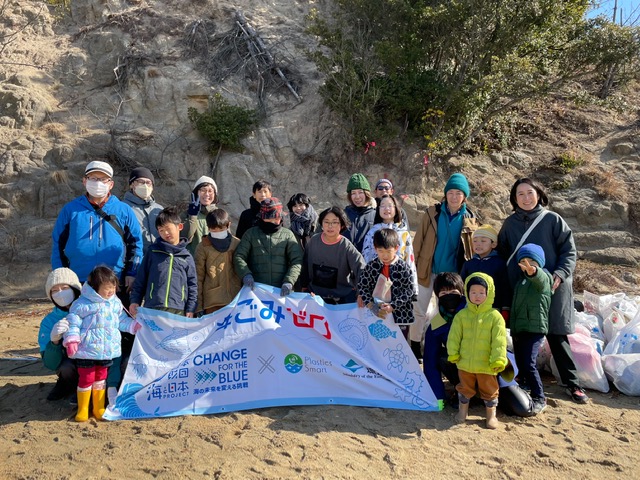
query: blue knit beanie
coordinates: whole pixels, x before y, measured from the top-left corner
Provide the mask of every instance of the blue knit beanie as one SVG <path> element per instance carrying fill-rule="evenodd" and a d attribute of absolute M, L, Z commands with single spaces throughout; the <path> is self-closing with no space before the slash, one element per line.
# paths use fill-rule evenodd
<path fill-rule="evenodd" d="M 517 261 L 520 262 L 524 258 L 528 258 L 534 260 L 538 264 L 540 268 L 544 268 L 545 264 L 545 257 L 544 250 L 537 244 L 530 243 L 524 245 L 518 250 L 517 255 Z"/>
<path fill-rule="evenodd" d="M 452 189 L 456 189 L 462 191 L 467 199 L 470 195 L 470 189 L 468 181 L 464 175 L 460 173 L 453 173 L 447 182 L 444 189 L 445 195 L 448 191 Z"/>

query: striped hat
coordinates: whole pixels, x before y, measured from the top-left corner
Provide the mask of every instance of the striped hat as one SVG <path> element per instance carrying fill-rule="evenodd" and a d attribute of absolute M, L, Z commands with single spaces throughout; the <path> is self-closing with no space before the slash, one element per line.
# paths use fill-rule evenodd
<path fill-rule="evenodd" d="M 260 205 L 260 219 L 268 219 L 281 218 L 282 214 L 282 210 L 283 206 L 279 199 L 275 197 L 271 197 L 262 201 Z"/>

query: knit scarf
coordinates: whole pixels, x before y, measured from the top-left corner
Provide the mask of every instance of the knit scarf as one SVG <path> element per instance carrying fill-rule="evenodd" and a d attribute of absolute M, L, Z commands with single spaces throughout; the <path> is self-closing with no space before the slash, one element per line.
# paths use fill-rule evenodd
<path fill-rule="evenodd" d="M 259 219 L 257 225 L 261 230 L 261 231 L 267 235 L 270 235 L 278 231 L 282 226 L 282 222 L 279 224 L 275 224 Z"/>
<path fill-rule="evenodd" d="M 308 205 L 306 209 L 300 214 L 290 211 L 290 221 L 291 225 L 290 229 L 297 235 L 300 237 L 309 237 L 314 231 L 318 216 L 312 205 Z"/>

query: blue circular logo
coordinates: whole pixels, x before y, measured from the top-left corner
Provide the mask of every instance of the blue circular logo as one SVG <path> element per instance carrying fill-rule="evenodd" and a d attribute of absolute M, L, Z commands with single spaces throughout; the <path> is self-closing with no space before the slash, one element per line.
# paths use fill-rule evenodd
<path fill-rule="evenodd" d="M 294 374 L 300 372 L 303 366 L 303 362 L 302 358 L 298 355 L 293 353 L 286 356 L 284 360 L 285 367 L 289 372 Z"/>

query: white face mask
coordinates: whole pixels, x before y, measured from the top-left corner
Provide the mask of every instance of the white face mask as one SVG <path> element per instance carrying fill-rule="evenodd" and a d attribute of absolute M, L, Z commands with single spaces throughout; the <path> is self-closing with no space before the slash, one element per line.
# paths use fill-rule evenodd
<path fill-rule="evenodd" d="M 68 289 L 61 290 L 51 294 L 52 298 L 57 305 L 61 307 L 65 307 L 69 305 L 75 300 L 75 294 L 72 288 L 66 288 Z"/>
<path fill-rule="evenodd" d="M 153 190 L 153 186 L 152 185 L 148 185 L 144 184 L 146 185 L 136 185 L 134 188 L 134 193 L 139 197 L 145 200 L 149 199 L 151 196 Z"/>
<path fill-rule="evenodd" d="M 91 197 L 98 198 L 102 198 L 106 196 L 109 192 L 109 185 L 98 181 L 94 181 L 86 180 L 86 188 L 87 192 Z"/>
<path fill-rule="evenodd" d="M 210 230 L 210 236 L 215 239 L 224 239 L 226 238 L 228 234 L 228 230 L 223 230 L 225 231 L 211 232 Z"/>

